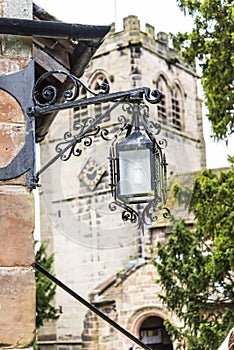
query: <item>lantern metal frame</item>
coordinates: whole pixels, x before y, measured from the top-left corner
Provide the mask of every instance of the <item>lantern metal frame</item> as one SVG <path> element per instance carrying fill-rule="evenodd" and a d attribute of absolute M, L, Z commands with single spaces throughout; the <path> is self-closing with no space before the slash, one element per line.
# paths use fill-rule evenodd
<path fill-rule="evenodd" d="M 151 169 L 151 177 L 153 194 L 151 199 L 146 199 L 140 200 L 140 196 L 132 195 L 139 198 L 134 201 L 134 199 L 129 203 L 128 199 L 119 194 L 119 187 L 118 185 L 119 179 L 118 148 L 117 139 L 113 141 L 110 151 L 110 168 L 111 182 L 110 184 L 114 201 L 110 203 L 109 208 L 114 211 L 119 207 L 123 208 L 122 218 L 125 222 L 129 220 L 133 223 L 137 223 L 139 227 L 143 230 L 145 225 L 150 224 L 158 219 L 157 213 L 164 208 L 163 216 L 166 217 L 169 215 L 169 210 L 165 208 L 167 189 L 167 166 L 166 157 L 162 150 L 167 147 L 167 141 L 164 139 L 157 141 L 155 136 L 159 134 L 161 130 L 160 124 L 149 121 L 149 108 L 141 101 L 136 102 L 135 102 L 133 106 L 128 106 L 128 112 L 131 117 L 131 121 L 127 125 L 127 132 L 125 140 L 132 134 L 132 129 L 146 135 L 153 145 L 150 154 L 153 161 L 153 168 Z M 136 209 L 129 205 L 129 204 L 135 204 Z M 141 203 L 146 203 L 146 206 L 143 208 Z"/>

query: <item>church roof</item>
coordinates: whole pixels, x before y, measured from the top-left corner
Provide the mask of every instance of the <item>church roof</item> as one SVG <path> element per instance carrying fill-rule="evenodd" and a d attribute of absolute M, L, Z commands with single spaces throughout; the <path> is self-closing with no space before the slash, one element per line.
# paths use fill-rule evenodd
<path fill-rule="evenodd" d="M 128 262 L 124 268 L 116 274 L 110 277 L 96 287 L 90 294 L 90 296 L 92 303 L 96 303 L 98 304 L 112 301 L 113 294 L 114 296 L 113 290 L 121 284 L 128 278 L 133 274 L 140 268 L 150 262 L 143 258 L 137 258 L 139 259 L 129 260 Z"/>

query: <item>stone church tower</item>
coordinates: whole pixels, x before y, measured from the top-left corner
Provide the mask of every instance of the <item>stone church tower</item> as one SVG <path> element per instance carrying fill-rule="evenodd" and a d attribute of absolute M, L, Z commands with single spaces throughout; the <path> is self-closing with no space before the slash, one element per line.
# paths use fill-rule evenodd
<path fill-rule="evenodd" d="M 143 236 L 135 226 L 130 223 L 121 221 L 121 212 L 111 212 L 108 207 L 111 200 L 109 181 L 108 151 L 111 144 L 96 137 L 90 147 L 84 145 L 80 157 L 71 157 L 67 163 L 58 161 L 43 174 L 41 181 L 41 238 L 48 243 L 49 250 L 55 254 L 54 269 L 56 276 L 85 298 L 89 298 L 124 327 L 129 329 L 137 336 L 148 337 L 152 332 L 155 344 L 152 349 L 173 349 L 163 327 L 163 319 L 171 316 L 167 314 L 156 295 L 159 290 L 155 283 L 155 272 L 148 260 L 145 244 L 150 238 L 150 230 Z M 200 102 L 197 90 L 197 76 L 195 68 L 183 63 L 177 52 L 170 47 L 167 33 L 159 32 L 155 39 L 155 29 L 147 23 L 145 31 L 141 31 L 139 19 L 135 16 L 130 16 L 124 19 L 124 30 L 116 33 L 114 25 L 111 32 L 94 57 L 82 79 L 87 82 L 91 89 L 98 90 L 101 83 L 109 83 L 111 93 L 144 86 L 162 91 L 163 96 L 159 104 L 149 106 L 151 117 L 163 126 L 159 137 L 168 141 L 166 153 L 169 166 L 168 176 L 197 171 L 205 167 L 205 153 Z M 87 310 L 57 288 L 55 304 L 62 311 L 59 319 L 40 330 L 40 349 L 46 349 L 53 344 L 55 349 L 80 349 L 82 345 L 86 349 L 96 349 L 100 346 L 105 349 L 117 349 L 130 348 L 131 344 L 95 318 Z M 41 163 L 43 164 L 53 156 L 55 147 L 63 141 L 63 134 L 68 131 L 75 135 L 80 123 L 86 120 L 88 115 L 94 116 L 104 112 L 109 107 L 106 103 L 59 113 L 46 140 L 41 147 Z M 112 115 L 108 115 L 102 124 L 106 128 L 115 127 L 117 111 Z M 91 169 L 95 169 L 95 175 L 87 177 Z M 155 326 L 156 333 L 149 327 L 150 324 Z M 82 89 L 82 97 L 89 97 Z"/>

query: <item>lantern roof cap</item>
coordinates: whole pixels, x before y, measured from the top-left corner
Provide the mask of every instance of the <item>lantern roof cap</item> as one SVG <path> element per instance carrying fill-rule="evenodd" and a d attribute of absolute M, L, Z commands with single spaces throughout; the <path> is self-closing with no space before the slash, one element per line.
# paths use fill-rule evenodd
<path fill-rule="evenodd" d="M 149 145 L 152 145 L 152 141 L 148 138 L 146 138 L 144 134 L 139 130 L 136 130 L 128 136 L 122 141 L 117 145 L 119 145 L 124 147 L 125 145 L 132 146 L 136 146 L 136 148 L 144 148 L 145 146 L 149 147 Z"/>

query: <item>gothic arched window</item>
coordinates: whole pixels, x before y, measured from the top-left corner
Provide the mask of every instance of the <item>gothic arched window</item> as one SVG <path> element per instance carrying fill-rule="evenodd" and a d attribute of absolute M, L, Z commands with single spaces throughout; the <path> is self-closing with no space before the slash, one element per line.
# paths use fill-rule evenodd
<path fill-rule="evenodd" d="M 109 82 L 106 77 L 103 73 L 100 73 L 95 76 L 95 77 L 92 84 L 92 89 L 96 92 L 98 93 L 100 91 L 101 87 L 102 84 L 106 84 L 109 85 Z M 110 107 L 110 104 L 106 102 L 107 103 L 96 103 L 94 106 L 94 113 L 95 117 L 97 117 L 102 114 L 106 112 Z M 105 122 L 109 121 L 110 120 L 110 116 L 109 114 L 102 120 Z"/>
<path fill-rule="evenodd" d="M 88 108 L 89 107 L 85 106 L 74 107 L 74 114 L 73 129 L 76 130 L 79 128 L 79 123 L 84 123 L 85 121 L 88 117 Z M 83 86 L 80 91 L 79 98 L 82 99 L 86 99 L 87 97 L 87 92 L 85 88 Z"/>
<path fill-rule="evenodd" d="M 178 130 L 182 130 L 182 95 L 180 87 L 178 85 L 174 85 L 174 86 L 171 93 L 171 113 L 170 124 L 175 128 Z"/>
<path fill-rule="evenodd" d="M 165 125 L 168 124 L 168 88 L 167 83 L 165 79 L 162 75 L 160 75 L 156 83 L 156 88 L 162 93 L 162 97 L 160 101 L 157 105 L 158 115 L 158 121 L 163 124 Z"/>

